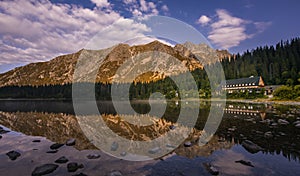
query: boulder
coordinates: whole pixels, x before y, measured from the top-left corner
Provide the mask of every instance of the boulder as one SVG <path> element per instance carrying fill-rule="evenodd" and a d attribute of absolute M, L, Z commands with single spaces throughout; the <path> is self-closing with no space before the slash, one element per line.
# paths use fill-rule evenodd
<path fill-rule="evenodd" d="M 241 145 L 249 152 L 253 154 L 263 150 L 263 148 L 262 148 L 256 144 L 249 140 L 244 140 Z"/>
<path fill-rule="evenodd" d="M 37 167 L 36 167 L 32 173 L 32 176 L 40 176 L 52 173 L 53 172 L 58 168 L 58 165 L 54 164 L 44 164 L 44 165 Z"/>

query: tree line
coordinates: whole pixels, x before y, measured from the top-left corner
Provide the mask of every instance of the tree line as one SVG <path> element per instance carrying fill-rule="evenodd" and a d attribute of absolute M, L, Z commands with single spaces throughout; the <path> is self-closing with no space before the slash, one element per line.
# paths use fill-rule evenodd
<path fill-rule="evenodd" d="M 252 76 L 262 76 L 266 85 L 287 85 L 292 87 L 300 82 L 300 38 L 295 38 L 288 41 L 282 41 L 273 46 L 258 47 L 251 51 L 247 51 L 242 54 L 238 54 L 231 58 L 225 58 L 221 61 L 226 79 L 235 79 Z M 187 73 L 183 73 L 173 77 L 180 80 L 179 85 L 176 85 L 173 80 L 169 77 L 158 81 L 145 83 L 127 83 L 130 87 L 129 92 L 130 99 L 147 99 L 152 93 L 157 92 L 164 94 L 167 99 L 173 99 L 180 98 L 178 87 L 183 87 L 182 93 L 186 96 L 195 96 L 193 91 L 190 90 L 192 86 L 185 78 Z M 51 98 L 72 99 L 72 84 L 65 84 L 63 85 L 24 86 L 8 86 L 0 88 L 0 98 Z M 206 71 L 202 69 L 197 69 L 191 72 L 197 85 L 198 93 L 200 98 L 211 98 L 211 87 Z M 99 100 L 111 100 L 111 89 L 112 85 L 107 83 L 98 83 L 94 84 L 90 83 L 78 83 L 82 85 L 82 90 L 86 86 L 95 86 L 95 98 Z M 246 95 L 234 95 L 238 98 L 249 97 L 254 98 L 257 96 L 253 94 Z M 209 69 L 215 67 L 218 65 L 212 64 L 205 67 Z"/>

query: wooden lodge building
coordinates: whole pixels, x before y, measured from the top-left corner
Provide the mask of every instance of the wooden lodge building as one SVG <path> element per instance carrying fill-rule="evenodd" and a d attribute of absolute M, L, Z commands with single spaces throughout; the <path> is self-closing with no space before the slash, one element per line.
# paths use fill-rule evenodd
<path fill-rule="evenodd" d="M 248 78 L 244 78 L 227 80 L 221 83 L 221 90 L 224 91 L 225 91 L 230 94 L 237 91 L 239 92 L 243 92 L 248 91 L 251 93 L 254 91 L 259 92 L 265 87 L 265 84 L 261 76 L 257 76 L 257 77 L 252 76 Z"/>

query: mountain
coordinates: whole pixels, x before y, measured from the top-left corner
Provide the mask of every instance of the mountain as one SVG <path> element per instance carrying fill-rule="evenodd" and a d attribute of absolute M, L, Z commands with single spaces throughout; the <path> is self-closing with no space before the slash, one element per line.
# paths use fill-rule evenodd
<path fill-rule="evenodd" d="M 180 60 L 190 71 L 197 69 L 202 69 L 204 64 L 210 64 L 222 59 L 225 57 L 223 51 L 215 50 L 204 44 L 197 45 L 189 42 L 182 44 L 178 44 L 173 47 L 164 44 L 154 40 L 153 42 L 143 45 L 130 46 L 126 44 L 119 44 L 110 48 L 99 50 L 89 50 L 83 49 L 75 53 L 56 57 L 56 58 L 46 62 L 32 63 L 25 66 L 19 67 L 0 75 L 0 87 L 9 86 L 22 86 L 29 85 L 33 86 L 46 85 L 61 85 L 71 83 L 73 79 L 74 72 L 77 62 L 80 62 L 82 74 L 77 81 L 84 82 L 91 82 L 87 78 L 89 75 L 96 74 L 96 82 L 107 83 L 111 83 L 114 77 L 122 77 L 117 73 L 128 74 L 135 69 L 140 71 L 137 73 L 143 73 L 134 80 L 138 82 L 145 82 L 154 81 L 165 78 L 167 76 L 181 73 L 185 71 L 167 58 L 157 57 L 153 53 L 165 53 Z M 118 70 L 126 61 L 134 56 L 140 56 L 148 52 L 152 53 L 143 57 L 139 62 L 132 67 L 122 67 L 122 71 Z M 146 64 L 148 70 L 153 70 L 154 71 L 144 73 L 142 72 Z M 160 70 L 168 70 L 162 73 L 161 74 Z M 197 58 L 201 58 L 199 63 Z M 226 57 L 231 54 L 227 53 Z"/>

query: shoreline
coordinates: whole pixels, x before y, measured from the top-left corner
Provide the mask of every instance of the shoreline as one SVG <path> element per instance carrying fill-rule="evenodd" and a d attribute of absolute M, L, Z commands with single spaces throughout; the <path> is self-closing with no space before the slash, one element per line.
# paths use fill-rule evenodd
<path fill-rule="evenodd" d="M 287 100 L 280 100 L 262 99 L 226 99 L 217 98 L 213 99 L 187 99 L 184 101 L 198 101 L 196 100 L 205 101 L 209 101 L 216 102 L 220 101 L 233 102 L 247 103 L 262 104 L 271 104 L 290 105 L 299 105 L 300 107 L 300 103 L 299 101 Z M 7 99 L 0 99 L 0 103 L 2 101 L 72 101 L 72 99 L 48 98 L 45 99 L 41 98 L 37 98 L 33 99 L 25 98 L 15 99 L 9 98 Z M 131 100 L 134 102 L 149 102 L 149 100 L 144 99 L 142 100 Z M 101 101 L 105 102 L 110 101 L 112 100 L 95 100 L 97 101 Z M 174 100 L 166 100 L 169 101 L 181 101 L 183 100 L 178 100 L 172 99 Z M 93 100 L 84 100 L 84 99 L 81 101 L 95 101 Z M 158 102 L 163 100 L 151 100 L 153 101 L 157 101 Z"/>

